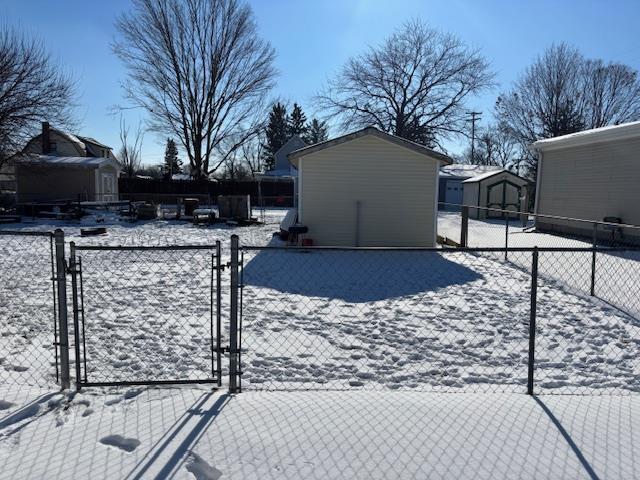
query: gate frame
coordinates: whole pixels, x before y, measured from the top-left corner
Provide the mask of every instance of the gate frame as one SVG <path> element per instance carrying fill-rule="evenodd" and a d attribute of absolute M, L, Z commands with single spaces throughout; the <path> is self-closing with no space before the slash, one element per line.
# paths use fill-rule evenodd
<path fill-rule="evenodd" d="M 66 265 L 64 257 L 64 231 L 58 227 L 54 232 L 44 231 L 0 230 L 0 236 L 29 237 L 47 237 L 49 241 L 50 273 L 52 304 L 53 336 L 55 381 L 60 384 L 62 390 L 70 387 L 70 365 L 68 351 L 67 299 L 66 290 Z"/>
<path fill-rule="evenodd" d="M 72 276 L 72 288 L 74 331 L 76 366 L 76 390 L 80 391 L 84 387 L 155 385 L 214 384 L 219 388 L 222 382 L 221 355 L 226 351 L 221 345 L 221 272 L 226 266 L 221 263 L 221 241 L 216 241 L 214 245 L 178 245 L 156 246 L 133 246 L 77 245 L 72 241 L 70 245 L 69 272 Z M 82 258 L 77 253 L 84 250 L 89 251 L 150 251 L 213 250 L 211 257 L 210 286 L 210 309 L 209 314 L 211 365 L 211 378 L 203 379 L 183 379 L 127 381 L 108 381 L 92 382 L 88 380 L 87 368 L 85 322 L 84 297 L 82 266 Z M 214 321 L 214 303 L 216 310 Z"/>

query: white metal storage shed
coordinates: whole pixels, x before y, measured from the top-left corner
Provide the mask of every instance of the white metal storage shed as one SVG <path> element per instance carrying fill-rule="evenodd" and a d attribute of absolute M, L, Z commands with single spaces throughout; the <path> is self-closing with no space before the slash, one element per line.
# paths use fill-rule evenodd
<path fill-rule="evenodd" d="M 316 245 L 333 246 L 408 246 L 435 247 L 439 170 L 441 165 L 451 163 L 449 157 L 416 143 L 368 127 L 350 134 L 298 150 L 289 154 L 290 161 L 298 170 L 299 180 L 298 223 L 308 228 L 308 236 Z"/>
<path fill-rule="evenodd" d="M 615 218 L 626 224 L 640 225 L 640 121 L 594 129 L 535 142 L 529 148 L 538 154 L 538 171 L 535 213 L 599 221 L 609 217 Z M 536 228 L 572 234 L 591 236 L 592 232 L 589 224 L 556 219 L 538 218 Z M 634 240 L 640 240 L 636 232 L 628 228 L 624 235 L 635 236 Z"/>
<path fill-rule="evenodd" d="M 490 171 L 463 181 L 463 201 L 464 205 L 484 207 L 489 209 L 506 210 L 513 212 L 509 217 L 515 217 L 519 214 L 527 211 L 528 203 L 528 189 L 529 181 L 507 170 L 502 169 L 497 171 Z M 500 218 L 507 215 L 498 211 L 469 208 L 469 217 L 482 219 L 487 218 Z"/>

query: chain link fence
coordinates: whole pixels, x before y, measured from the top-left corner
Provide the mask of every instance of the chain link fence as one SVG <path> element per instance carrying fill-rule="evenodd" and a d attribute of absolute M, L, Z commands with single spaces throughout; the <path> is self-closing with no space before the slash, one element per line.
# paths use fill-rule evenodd
<path fill-rule="evenodd" d="M 75 337 L 76 375 L 78 387 L 110 385 L 196 383 L 221 383 L 221 318 L 220 273 L 222 268 L 220 242 L 213 246 L 78 246 L 71 242 L 71 267 L 73 274 L 73 288 Z"/>
<path fill-rule="evenodd" d="M 56 269 L 54 236 L 52 232 L 23 231 L 0 231 L 0 321 L 2 325 L 0 335 L 0 382 L 5 385 L 49 387 L 59 381 L 58 319 L 57 314 Z"/>
<path fill-rule="evenodd" d="M 370 249 L 245 247 L 240 250 L 239 389 L 280 390 L 341 390 L 345 389 L 496 392 L 577 393 L 628 393 L 640 391 L 640 338 L 637 320 L 590 293 L 592 256 L 597 255 L 596 283 L 597 289 L 622 269 L 621 282 L 630 282 L 626 289 L 607 287 L 617 292 L 618 300 L 631 305 L 638 300 L 634 292 L 638 283 L 640 252 L 586 249 Z"/>

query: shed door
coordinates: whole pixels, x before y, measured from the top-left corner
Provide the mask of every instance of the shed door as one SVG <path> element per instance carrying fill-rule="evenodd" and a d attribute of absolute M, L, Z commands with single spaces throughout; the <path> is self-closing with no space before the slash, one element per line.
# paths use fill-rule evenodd
<path fill-rule="evenodd" d="M 463 202 L 463 189 L 461 181 L 449 180 L 446 183 L 445 202 L 449 204 L 461 205 Z"/>
<path fill-rule="evenodd" d="M 101 201 L 108 202 L 113 201 L 117 201 L 116 187 L 115 180 L 115 175 L 111 173 L 101 173 L 101 185 L 102 189 L 101 194 Z"/>
<path fill-rule="evenodd" d="M 521 210 L 521 197 L 522 187 L 519 186 L 507 180 L 502 180 L 498 182 L 487 186 L 487 207 L 497 209 L 513 211 L 514 213 L 509 213 L 509 217 L 515 218 Z M 493 218 L 502 218 L 507 215 L 501 212 L 488 211 L 487 216 Z"/>

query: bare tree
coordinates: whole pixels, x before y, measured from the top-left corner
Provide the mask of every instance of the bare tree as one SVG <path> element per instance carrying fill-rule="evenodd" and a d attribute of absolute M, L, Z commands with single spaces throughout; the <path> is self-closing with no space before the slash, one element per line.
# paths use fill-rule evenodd
<path fill-rule="evenodd" d="M 508 93 L 499 96 L 496 103 L 497 116 L 502 127 L 511 134 L 513 138 L 525 147 L 529 144 L 541 138 L 551 137 L 574 132 L 583 129 L 584 100 L 581 77 L 583 66 L 583 58 L 577 50 L 564 44 L 552 46 L 529 67 Z"/>
<path fill-rule="evenodd" d="M 348 61 L 336 78 L 330 81 L 325 91 L 315 98 L 319 107 L 340 118 L 343 129 L 373 125 L 384 131 L 425 144 L 438 145 L 441 140 L 457 134 L 466 134 L 464 123 L 464 102 L 469 96 L 478 93 L 492 85 L 494 75 L 490 72 L 488 64 L 479 51 L 468 47 L 457 37 L 430 28 L 417 19 L 405 24 L 379 47 L 369 47 L 367 52 Z"/>
<path fill-rule="evenodd" d="M 133 0 L 134 10 L 119 17 L 116 25 L 121 37 L 112 47 L 127 69 L 129 77 L 124 86 L 128 99 L 149 112 L 151 130 L 177 136 L 189 158 L 192 175 L 197 178 L 205 177 L 214 171 L 248 139 L 253 135 L 259 124 L 255 119 L 255 113 L 272 87 L 275 75 L 273 47 L 259 38 L 250 7 L 236 0 Z"/>
<path fill-rule="evenodd" d="M 606 64 L 601 60 L 586 60 L 583 67 L 585 84 L 583 89 L 586 108 L 585 117 L 585 124 L 590 128 L 596 128 L 640 119 L 640 82 L 637 71 L 626 65 L 615 63 Z"/>
<path fill-rule="evenodd" d="M 132 134 L 124 119 L 121 116 L 120 123 L 120 130 L 119 134 L 121 142 L 121 147 L 119 151 L 118 158 L 123 168 L 123 172 L 127 177 L 132 178 L 137 174 L 141 167 L 141 150 L 143 138 L 143 131 L 140 123 Z"/>
<path fill-rule="evenodd" d="M 617 64 L 605 64 L 599 60 L 586 60 L 578 50 L 565 44 L 558 44 L 550 47 L 528 68 L 509 91 L 499 96 L 496 105 L 496 116 L 501 127 L 518 143 L 523 154 L 523 159 L 530 173 L 535 179 L 537 160 L 525 148 L 537 140 L 576 132 L 584 129 L 601 127 L 640 119 L 640 85 L 637 72 L 628 66 Z"/>
<path fill-rule="evenodd" d="M 258 134 L 248 141 L 243 144 L 240 150 L 240 156 L 247 168 L 253 178 L 255 178 L 256 173 L 262 172 L 263 168 L 264 148 L 264 140 L 261 135 Z"/>
<path fill-rule="evenodd" d="M 519 155 L 518 144 L 508 132 L 496 125 L 489 125 L 480 132 L 477 141 L 477 145 L 473 159 L 469 150 L 464 157 L 468 163 L 482 165 L 493 165 L 508 169 L 513 168 Z"/>
<path fill-rule="evenodd" d="M 21 149 L 40 127 L 40 122 L 44 120 L 69 129 L 75 126 L 73 114 L 75 91 L 75 83 L 69 75 L 63 72 L 46 51 L 41 41 L 30 37 L 22 31 L 5 25 L 0 25 L 0 165 L 9 157 Z"/>

